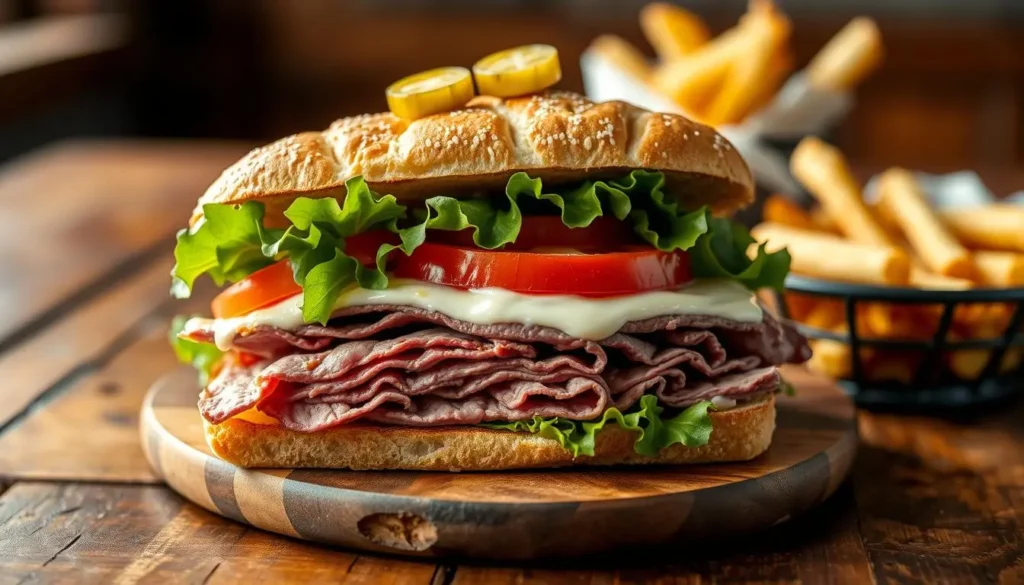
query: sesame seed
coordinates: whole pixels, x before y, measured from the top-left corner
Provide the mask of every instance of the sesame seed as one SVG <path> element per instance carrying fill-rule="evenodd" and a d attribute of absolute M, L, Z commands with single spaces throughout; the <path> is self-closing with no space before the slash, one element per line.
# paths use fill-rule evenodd
<path fill-rule="evenodd" d="M 662 151 L 661 153 L 662 157 L 668 158 L 668 155 L 666 151 Z"/>
<path fill-rule="evenodd" d="M 593 145 L 592 141 L 590 137 L 586 137 L 583 142 L 584 148 L 590 151 Z"/>
<path fill-rule="evenodd" d="M 610 140 L 610 144 L 614 146 L 616 143 L 614 137 L 610 137 L 609 140 Z"/>
<path fill-rule="evenodd" d="M 700 134 L 699 130 L 695 130 L 694 133 L 695 136 L 700 136 Z"/>

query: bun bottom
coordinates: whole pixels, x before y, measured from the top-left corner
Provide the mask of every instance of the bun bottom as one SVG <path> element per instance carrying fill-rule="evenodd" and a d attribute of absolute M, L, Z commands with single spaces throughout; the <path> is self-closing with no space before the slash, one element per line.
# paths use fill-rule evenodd
<path fill-rule="evenodd" d="M 713 429 L 709 443 L 699 447 L 676 445 L 663 449 L 655 458 L 637 454 L 632 448 L 637 435 L 613 425 L 598 433 L 594 455 L 575 458 L 556 441 L 531 434 L 466 426 L 440 427 L 423 427 L 352 425 L 311 433 L 296 432 L 277 426 L 256 424 L 236 418 L 217 424 L 204 423 L 206 438 L 214 453 L 226 461 L 243 467 L 314 468 L 369 470 L 499 470 L 580 465 L 712 463 L 749 460 L 768 450 L 775 426 L 775 398 L 770 394 L 737 408 L 711 413 Z"/>

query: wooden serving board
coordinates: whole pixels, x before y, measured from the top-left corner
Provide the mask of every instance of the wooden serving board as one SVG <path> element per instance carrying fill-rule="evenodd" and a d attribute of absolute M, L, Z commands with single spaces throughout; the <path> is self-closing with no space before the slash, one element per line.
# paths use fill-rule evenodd
<path fill-rule="evenodd" d="M 142 409 L 141 430 L 145 453 L 156 474 L 186 498 L 208 510 L 243 523 L 293 537 L 362 549 L 412 555 L 519 559 L 587 554 L 636 546 L 720 537 L 766 528 L 812 508 L 833 493 L 850 470 L 857 443 L 855 410 L 850 400 L 832 383 L 794 367 L 784 373 L 797 389 L 795 397 L 778 397 L 778 420 L 772 446 L 767 453 L 749 462 L 692 466 L 593 468 L 504 472 L 371 472 L 275 469 L 245 470 L 214 457 L 204 440 L 194 373 L 189 368 L 175 371 L 153 386 Z"/>

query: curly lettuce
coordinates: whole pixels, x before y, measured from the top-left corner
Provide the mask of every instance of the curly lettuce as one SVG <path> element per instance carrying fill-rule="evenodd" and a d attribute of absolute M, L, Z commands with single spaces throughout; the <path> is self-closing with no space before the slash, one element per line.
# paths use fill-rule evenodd
<path fill-rule="evenodd" d="M 556 418 L 543 418 L 536 415 L 532 420 L 503 423 L 488 423 L 480 425 L 489 428 L 529 433 L 554 440 L 575 456 L 594 456 L 597 434 L 612 422 L 625 430 L 637 433 L 633 449 L 640 455 L 655 456 L 662 449 L 677 444 L 693 447 L 708 444 L 712 431 L 711 419 L 708 412 L 713 406 L 709 400 L 692 405 L 670 419 L 661 417 L 664 411 L 654 395 L 643 395 L 636 406 L 626 415 L 614 407 L 607 409 L 599 420 L 585 422 Z"/>
<path fill-rule="evenodd" d="M 206 273 L 218 284 L 237 281 L 261 268 L 287 257 L 291 262 L 295 282 L 303 288 L 303 318 L 308 322 L 326 323 L 342 290 L 355 283 L 369 289 L 385 289 L 389 282 L 384 270 L 388 256 L 397 249 L 408 255 L 426 240 L 428 230 L 472 230 L 474 244 L 485 249 L 498 249 L 517 240 L 525 212 L 558 213 L 566 227 L 585 228 L 604 214 L 629 223 L 639 237 L 661 251 L 689 250 L 695 276 L 734 279 L 753 289 L 768 287 L 780 288 L 790 265 L 787 252 L 768 253 L 761 245 L 752 259 L 747 253 L 754 241 L 742 226 L 711 215 L 707 208 L 686 211 L 664 191 L 664 174 L 636 169 L 617 181 L 591 181 L 546 190 L 541 180 L 519 172 L 509 178 L 503 198 L 461 200 L 446 196 L 435 196 L 424 201 L 421 208 L 411 210 L 391 196 L 374 193 L 360 176 L 346 182 L 347 195 L 341 205 L 334 198 L 297 198 L 283 214 L 291 224 L 286 229 L 264 227 L 264 206 L 257 202 L 204 205 L 205 220 L 192 229 L 179 231 L 171 293 L 178 297 L 188 297 L 196 279 Z M 376 254 L 376 263 L 366 267 L 344 252 L 346 238 L 370 230 L 385 230 L 397 234 L 400 244 L 382 243 Z"/>

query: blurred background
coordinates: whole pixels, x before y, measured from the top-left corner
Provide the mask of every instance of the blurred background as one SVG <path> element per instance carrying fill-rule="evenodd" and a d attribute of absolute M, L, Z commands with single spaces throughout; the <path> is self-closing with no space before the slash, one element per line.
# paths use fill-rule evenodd
<path fill-rule="evenodd" d="M 321 129 L 340 116 L 385 109 L 383 88 L 403 75 L 441 65 L 465 65 L 492 51 L 530 42 L 552 43 L 562 52 L 563 88 L 580 90 L 579 53 L 600 33 L 617 33 L 652 54 L 636 21 L 642 0 L 173 0 L 0 0 L 0 161 L 60 138 L 89 136 L 208 137 L 263 141 L 301 130 Z M 879 22 L 887 52 L 885 66 L 857 90 L 857 107 L 832 137 L 852 159 L 868 166 L 898 164 L 939 172 L 962 168 L 1019 167 L 1024 163 L 1024 2 L 1013 0 L 779 0 L 778 4 L 793 20 L 793 48 L 800 67 L 853 15 L 871 15 Z M 690 0 L 679 3 L 703 15 L 716 33 L 732 25 L 745 8 L 743 0 Z"/>

